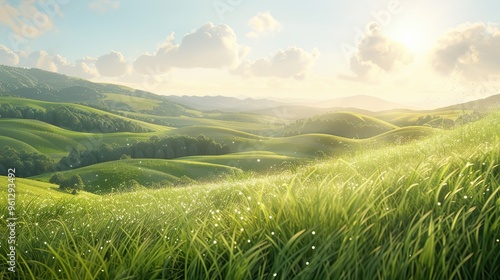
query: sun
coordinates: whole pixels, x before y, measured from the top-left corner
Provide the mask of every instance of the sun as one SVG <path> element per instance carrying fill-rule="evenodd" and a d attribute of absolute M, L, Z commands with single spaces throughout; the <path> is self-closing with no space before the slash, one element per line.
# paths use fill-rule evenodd
<path fill-rule="evenodd" d="M 418 28 L 410 27 L 404 27 L 393 30 L 391 33 L 390 31 L 389 37 L 396 42 L 400 43 L 413 53 L 418 55 L 424 53 L 428 48 L 428 43 L 426 39 L 426 35 L 424 30 L 419 30 Z"/>

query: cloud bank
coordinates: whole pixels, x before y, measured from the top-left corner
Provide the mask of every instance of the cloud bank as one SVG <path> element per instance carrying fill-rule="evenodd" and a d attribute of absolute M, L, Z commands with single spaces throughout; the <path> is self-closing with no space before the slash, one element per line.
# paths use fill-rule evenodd
<path fill-rule="evenodd" d="M 144 54 L 138 58 L 134 63 L 134 69 L 139 73 L 148 75 L 155 74 L 163 74 L 169 71 L 173 68 L 222 68 L 235 66 L 239 60 L 239 48 L 235 34 L 232 28 L 224 24 L 215 25 L 212 23 L 206 23 L 195 32 L 185 35 L 180 44 L 175 44 L 173 33 L 169 36 L 164 44 L 154 54 L 148 53 Z"/>
<path fill-rule="evenodd" d="M 401 66 L 409 64 L 413 59 L 411 52 L 400 43 L 393 41 L 385 35 L 377 24 L 372 24 L 357 47 L 355 54 L 350 59 L 350 67 L 355 76 L 349 75 L 340 75 L 340 77 L 344 79 L 371 82 L 375 81 L 379 75 L 385 72 L 389 72 Z"/>
<path fill-rule="evenodd" d="M 457 75 L 467 80 L 475 81 L 484 80 L 491 76 L 500 75 L 500 24 L 471 23 L 465 23 L 449 31 L 438 41 L 436 46 L 432 52 L 432 66 L 438 72 L 444 75 Z"/>
<path fill-rule="evenodd" d="M 310 52 L 305 51 L 299 47 L 293 46 L 285 50 L 279 50 L 274 56 L 263 58 L 253 61 L 247 60 L 241 63 L 237 68 L 232 71 L 232 73 L 246 77 L 272 77 L 289 78 L 291 77 L 298 80 L 304 79 L 307 74 L 314 63 L 319 56 L 319 52 L 316 48 Z"/>

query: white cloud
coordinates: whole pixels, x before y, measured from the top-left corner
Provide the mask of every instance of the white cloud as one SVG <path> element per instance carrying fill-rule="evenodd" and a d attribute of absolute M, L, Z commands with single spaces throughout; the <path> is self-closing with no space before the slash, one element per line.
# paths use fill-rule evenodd
<path fill-rule="evenodd" d="M 445 34 L 438 42 L 432 53 L 432 66 L 438 72 L 444 75 L 457 75 L 466 80 L 475 81 L 488 80 L 490 76 L 496 76 L 500 75 L 500 57 L 499 53 L 500 47 L 500 24 L 471 23 L 467 23 L 459 26 Z"/>
<path fill-rule="evenodd" d="M 92 10 L 102 13 L 103 13 L 111 9 L 118 9 L 120 6 L 120 1 L 118 0 L 95 0 L 89 4 L 89 8 Z"/>
<path fill-rule="evenodd" d="M 96 59 L 87 57 L 72 63 L 60 55 L 51 56 L 45 51 L 38 51 L 24 56 L 21 52 L 19 66 L 33 68 L 38 68 L 44 70 L 67 75 L 87 79 L 91 79 L 100 76 L 95 66 Z"/>
<path fill-rule="evenodd" d="M 101 56 L 96 60 L 95 65 L 100 75 L 108 77 L 118 77 L 122 76 L 126 74 L 130 71 L 130 66 L 128 62 L 121 53 L 116 51 L 113 51 L 108 54 Z"/>
<path fill-rule="evenodd" d="M 343 79 L 368 82 L 373 82 L 377 80 L 379 76 L 386 72 L 389 72 L 401 66 L 409 64 L 413 59 L 413 57 L 409 50 L 399 43 L 391 40 L 383 33 L 377 24 L 372 24 L 368 32 L 365 33 L 363 38 L 358 45 L 355 53 L 350 59 L 350 67 L 355 76 L 342 74 L 338 76 Z"/>
<path fill-rule="evenodd" d="M 236 66 L 239 60 L 239 48 L 234 31 L 228 26 L 224 24 L 216 25 L 210 23 L 206 23 L 195 32 L 185 35 L 180 44 L 175 44 L 173 34 L 169 36 L 164 44 L 153 54 L 147 53 L 139 57 L 134 63 L 134 68 L 138 73 L 149 75 L 163 74 L 167 72 L 172 68 L 222 68 Z"/>
<path fill-rule="evenodd" d="M 57 67 L 58 72 L 66 75 L 71 76 L 87 79 L 91 79 L 100 76 L 94 64 L 96 59 L 85 58 L 76 62 L 77 63 L 71 63 L 66 59 L 60 55 L 56 55 L 53 59 L 54 62 Z"/>
<path fill-rule="evenodd" d="M 3 45 L 0 45 L 0 65 L 16 66 L 19 62 L 19 56 L 14 52 L 7 47 Z"/>
<path fill-rule="evenodd" d="M 269 11 L 265 12 L 260 12 L 255 16 L 250 19 L 247 24 L 252 30 L 251 32 L 247 33 L 247 37 L 253 38 L 257 38 L 265 36 L 273 35 L 282 31 L 283 28 L 281 24 L 271 15 Z"/>
<path fill-rule="evenodd" d="M 26 65 L 24 66 L 38 68 L 44 70 L 53 72 L 57 72 L 57 66 L 54 62 L 51 56 L 45 51 L 39 51 L 31 53 L 27 58 L 27 62 L 22 63 Z"/>
<path fill-rule="evenodd" d="M 272 58 L 262 58 L 255 61 L 245 61 L 240 64 L 239 67 L 231 71 L 233 74 L 237 74 L 246 77 L 271 77 L 288 78 L 292 77 L 299 80 L 305 78 L 310 69 L 315 62 L 319 55 L 319 51 L 315 49 L 310 52 L 304 51 L 303 49 L 293 46 L 285 50 L 279 50 Z"/>

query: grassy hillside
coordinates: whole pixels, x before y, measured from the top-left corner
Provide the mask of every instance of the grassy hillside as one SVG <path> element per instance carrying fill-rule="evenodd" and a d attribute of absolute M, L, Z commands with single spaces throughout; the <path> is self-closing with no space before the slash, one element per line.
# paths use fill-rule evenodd
<path fill-rule="evenodd" d="M 189 161 L 211 163 L 235 167 L 247 171 L 262 171 L 270 173 L 284 170 L 296 165 L 297 164 L 305 162 L 297 158 L 286 156 L 271 152 L 259 151 L 252 151 L 250 152 L 245 152 L 214 156 L 193 156 L 180 159 L 182 161 L 186 160 Z"/>
<path fill-rule="evenodd" d="M 108 193 L 113 191 L 128 190 L 131 188 L 130 181 L 135 180 L 141 185 L 148 187 L 162 187 L 185 184 L 191 182 L 185 179 L 197 180 L 210 180 L 236 174 L 242 170 L 231 167 L 218 164 L 198 162 L 185 160 L 181 161 L 177 160 L 145 159 L 129 159 L 102 163 L 67 171 L 61 172 L 64 177 L 69 178 L 73 175 L 80 175 L 85 185 L 84 190 L 94 193 Z M 33 177 L 48 182 L 53 173 L 51 173 Z"/>
<path fill-rule="evenodd" d="M 18 279 L 111 279 L 115 278 L 162 279 L 494 279 L 500 278 L 500 186 L 500 165 L 499 112 L 455 131 L 442 131 L 421 141 L 374 150 L 370 148 L 358 150 L 356 154 L 312 164 L 294 171 L 271 176 L 231 179 L 180 189 L 149 190 L 92 199 L 62 199 L 52 206 L 18 197 L 18 213 L 22 213 L 23 222 L 17 230 L 19 254 L 17 272 Z M 6 263 L 6 241 L 1 239 L 0 262 Z M 0 234 L 7 235 L 5 224 L 0 227 Z M 7 270 L 1 270 L 0 277 L 7 277 Z M 1 208 L 1 216 L 7 216 L 6 208 Z M 1 183 L 0 188 L 5 192 L 6 185 Z"/>
<path fill-rule="evenodd" d="M 347 138 L 356 138 L 356 139 L 372 137 L 397 128 L 397 126 L 369 116 L 347 112 L 337 112 L 320 115 L 312 118 L 298 120 L 293 124 L 286 126 L 283 133 L 286 135 L 292 135 L 314 133 L 330 134 Z"/>
<path fill-rule="evenodd" d="M 120 94 L 112 93 L 105 93 L 106 97 L 103 100 L 105 104 L 111 104 L 115 103 L 117 107 L 120 104 L 125 107 L 127 107 L 134 111 L 147 110 L 151 110 L 160 104 L 159 100 L 150 99 L 141 97 L 129 96 L 125 96 Z"/>
<path fill-rule="evenodd" d="M 120 145 L 124 145 L 133 143 L 138 140 L 145 140 L 154 135 L 163 135 L 169 129 L 165 127 L 159 127 L 159 131 L 147 133 L 84 133 L 71 131 L 47 124 L 43 122 L 34 120 L 10 119 L 0 119 L 0 130 L 2 134 L 1 143 L 6 145 L 13 143 L 19 146 L 23 146 L 31 150 L 36 150 L 41 153 L 47 154 L 55 159 L 59 159 L 63 156 L 67 155 L 71 148 L 80 145 L 87 147 L 97 147 L 103 143 L 116 143 Z"/>
<path fill-rule="evenodd" d="M 58 102 L 49 102 L 30 99 L 22 98 L 4 97 L 0 97 L 0 105 L 4 104 L 8 104 L 12 106 L 28 107 L 37 110 L 44 112 L 49 109 L 55 109 L 63 107 L 75 110 L 84 112 L 88 114 L 93 114 L 98 117 L 106 116 L 114 119 L 118 119 L 131 122 L 136 125 L 152 131 L 161 130 L 165 130 L 165 127 L 145 122 L 127 118 L 119 115 L 97 109 L 82 105 L 78 104 Z"/>
<path fill-rule="evenodd" d="M 57 102 L 80 102 L 97 106 L 104 107 L 110 110 L 121 110 L 125 109 L 136 110 L 150 109 L 156 112 L 169 113 L 173 115 L 181 115 L 187 111 L 185 107 L 170 101 L 168 98 L 148 92 L 137 90 L 123 86 L 108 84 L 95 83 L 82 79 L 33 68 L 23 68 L 0 65 L 0 96 L 11 96 L 27 98 L 38 100 Z"/>
<path fill-rule="evenodd" d="M 445 110 L 423 111 L 401 110 L 391 110 L 373 114 L 375 117 L 393 124 L 399 126 L 425 125 L 432 121 L 436 122 L 437 121 L 436 125 L 439 125 L 439 121 L 446 122 L 453 122 L 463 115 L 473 113 L 469 110 Z"/>
<path fill-rule="evenodd" d="M 230 129 L 234 129 L 252 133 L 260 133 L 264 134 L 265 132 L 275 130 L 279 128 L 280 124 L 274 124 L 273 121 L 278 121 L 274 118 L 270 118 L 257 116 L 243 114 L 238 118 L 239 114 L 204 113 L 199 116 L 195 117 L 182 116 L 178 117 L 160 116 L 154 116 L 146 114 L 129 112 L 122 112 L 124 116 L 141 120 L 144 120 L 150 123 L 159 124 L 178 128 L 192 126 L 216 126 Z M 232 116 L 237 116 L 233 119 L 231 119 Z"/>
<path fill-rule="evenodd" d="M 23 201 L 28 203 L 45 204 L 49 205 L 56 204 L 61 200 L 68 199 L 76 199 L 80 200 L 85 199 L 94 199 L 99 196 L 89 193 L 85 192 L 80 192 L 78 199 L 73 195 L 59 190 L 57 185 L 52 184 L 35 180 L 23 178 L 18 178 L 15 180 L 16 190 L 16 197 L 22 197 Z M 3 205 L 7 205 L 7 197 L 6 195 L 0 199 Z M 0 181 L 4 182 L 8 182 L 8 176 L 0 176 Z M 1 190 L 6 192 L 3 193 L 7 193 L 7 189 L 6 187 Z"/>

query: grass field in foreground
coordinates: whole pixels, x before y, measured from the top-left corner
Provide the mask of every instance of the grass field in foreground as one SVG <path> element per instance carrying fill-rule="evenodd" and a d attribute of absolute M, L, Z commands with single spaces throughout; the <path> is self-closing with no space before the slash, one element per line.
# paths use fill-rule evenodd
<path fill-rule="evenodd" d="M 19 195 L 17 211 L 19 219 L 16 231 L 18 242 L 16 279 L 500 279 L 500 168 L 499 112 L 453 131 L 444 131 L 423 140 L 404 145 L 377 149 L 356 150 L 356 154 L 307 166 L 295 172 L 284 172 L 273 176 L 253 177 L 239 177 L 215 183 L 175 189 L 150 190 L 92 198 L 84 197 L 62 198 L 51 204 L 29 200 Z M 0 279 L 9 277 L 6 267 L 6 239 L 0 241 Z M 6 209 L 1 208 L 0 235 L 6 236 Z M 1 184 L 3 194 L 7 184 Z M 0 200 L 4 206 L 5 195 Z"/>

